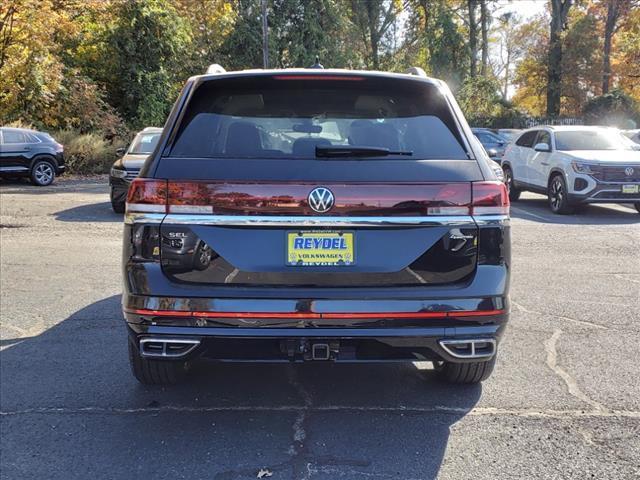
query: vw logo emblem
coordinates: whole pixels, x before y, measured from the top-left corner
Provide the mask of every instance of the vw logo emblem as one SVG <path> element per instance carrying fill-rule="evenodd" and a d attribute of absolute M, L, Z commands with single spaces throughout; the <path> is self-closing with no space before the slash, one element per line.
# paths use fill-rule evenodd
<path fill-rule="evenodd" d="M 627 167 L 625 170 L 625 175 L 631 177 L 634 173 L 634 168 L 630 167 Z"/>
<path fill-rule="evenodd" d="M 332 192 L 328 189 L 323 187 L 317 187 L 310 192 L 308 196 L 308 202 L 310 207 L 315 211 L 319 213 L 324 213 L 328 211 L 333 207 L 334 203 L 334 196 Z"/>

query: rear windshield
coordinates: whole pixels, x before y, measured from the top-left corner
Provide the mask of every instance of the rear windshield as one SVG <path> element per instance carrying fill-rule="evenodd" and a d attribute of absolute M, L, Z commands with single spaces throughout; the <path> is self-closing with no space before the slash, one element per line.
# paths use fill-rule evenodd
<path fill-rule="evenodd" d="M 556 146 L 557 150 L 565 151 L 578 150 L 631 150 L 632 148 L 627 138 L 623 137 L 620 133 L 613 131 L 584 130 L 582 131 L 558 131 L 556 134 Z"/>
<path fill-rule="evenodd" d="M 161 133 L 157 132 L 158 133 L 141 133 L 136 136 L 130 147 L 129 152 L 131 154 L 151 154 L 154 150 L 159 140 Z"/>
<path fill-rule="evenodd" d="M 247 158 L 316 158 L 316 147 L 368 147 L 383 148 L 404 153 L 404 155 L 388 155 L 384 159 L 468 159 L 446 100 L 437 88 L 423 82 L 389 79 L 354 77 L 350 80 L 311 80 L 285 76 L 278 77 L 243 78 L 210 81 L 199 86 L 188 106 L 181 126 L 170 153 L 172 157 Z"/>

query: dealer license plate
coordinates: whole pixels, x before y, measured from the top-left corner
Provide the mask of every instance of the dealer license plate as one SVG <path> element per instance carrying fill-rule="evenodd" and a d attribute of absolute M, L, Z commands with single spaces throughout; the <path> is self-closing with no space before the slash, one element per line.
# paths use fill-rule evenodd
<path fill-rule="evenodd" d="M 287 232 L 287 241 L 286 264 L 292 266 L 349 266 L 355 264 L 354 247 L 354 232 L 324 231 L 308 231 L 306 232 Z"/>
<path fill-rule="evenodd" d="M 635 194 L 639 193 L 640 189 L 640 185 L 629 184 L 627 185 L 622 185 L 622 193 L 625 194 Z"/>

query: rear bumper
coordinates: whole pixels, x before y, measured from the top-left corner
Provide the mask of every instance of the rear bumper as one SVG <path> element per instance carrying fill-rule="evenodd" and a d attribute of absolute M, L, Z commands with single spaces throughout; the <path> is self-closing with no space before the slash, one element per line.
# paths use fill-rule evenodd
<path fill-rule="evenodd" d="M 342 318 L 344 314 L 334 314 L 325 319 L 319 314 L 269 314 L 247 313 L 238 318 L 222 311 L 219 319 L 211 312 L 211 319 L 195 313 L 193 317 L 186 312 L 175 317 L 125 311 L 132 342 L 143 356 L 154 356 L 159 359 L 172 360 L 192 360 L 199 359 L 227 362 L 272 362 L 317 360 L 316 349 L 328 352 L 327 356 L 319 359 L 340 362 L 437 361 L 458 362 L 489 361 L 495 354 L 509 317 L 507 309 L 499 311 L 445 312 L 431 315 L 427 312 L 375 314 L 355 314 L 357 318 Z M 155 352 L 146 350 L 147 346 L 156 348 Z M 162 344 L 170 346 L 163 350 Z"/>

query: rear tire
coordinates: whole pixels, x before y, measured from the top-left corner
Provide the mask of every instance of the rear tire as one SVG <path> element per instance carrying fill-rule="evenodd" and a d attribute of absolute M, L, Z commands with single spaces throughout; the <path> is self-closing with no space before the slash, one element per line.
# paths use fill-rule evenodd
<path fill-rule="evenodd" d="M 513 179 L 513 173 L 510 167 L 503 167 L 504 177 L 504 182 L 507 188 L 508 193 L 510 201 L 513 202 L 517 201 L 520 197 L 521 191 L 514 186 Z"/>
<path fill-rule="evenodd" d="M 484 362 L 459 363 L 445 362 L 436 367 L 440 380 L 453 384 L 477 384 L 489 378 L 493 372 L 496 360 L 495 355 L 491 360 Z"/>
<path fill-rule="evenodd" d="M 50 161 L 46 160 L 39 160 L 34 163 L 31 169 L 30 174 L 30 178 L 32 183 L 37 186 L 47 186 L 52 184 L 55 178 L 55 167 Z"/>
<path fill-rule="evenodd" d="M 178 383 L 183 380 L 186 375 L 187 369 L 187 363 L 183 361 L 153 360 L 142 357 L 130 338 L 128 342 L 129 352 L 129 360 L 132 372 L 136 379 L 141 383 L 147 385 L 173 385 Z"/>
<path fill-rule="evenodd" d="M 574 207 L 569 203 L 567 187 L 564 179 L 561 174 L 555 174 L 549 181 L 547 193 L 549 205 L 552 212 L 558 214 L 563 215 L 572 214 L 574 211 Z"/>
<path fill-rule="evenodd" d="M 123 202 L 115 202 L 113 201 L 111 202 L 112 208 L 115 213 L 122 214 L 125 212 L 125 203 Z"/>

